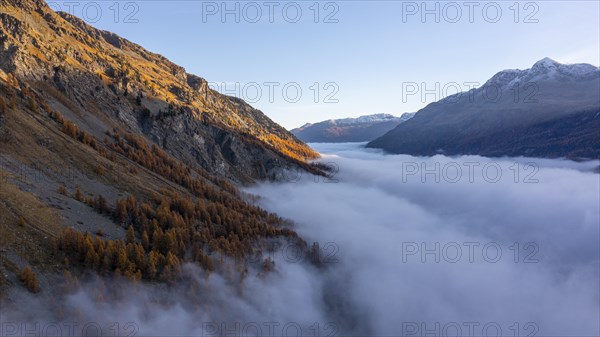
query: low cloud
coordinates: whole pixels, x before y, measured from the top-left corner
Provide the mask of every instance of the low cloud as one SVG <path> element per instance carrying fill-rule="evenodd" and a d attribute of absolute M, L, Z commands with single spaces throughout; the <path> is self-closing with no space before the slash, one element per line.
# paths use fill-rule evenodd
<path fill-rule="evenodd" d="M 17 322 L 41 322 L 41 327 L 57 322 L 100 322 L 105 335 L 114 335 L 109 322 L 119 322 L 120 336 L 126 336 L 134 327 L 136 336 L 351 336 L 496 336 L 594 336 L 600 334 L 599 256 L 600 216 L 599 175 L 593 172 L 599 162 L 577 163 L 559 160 L 491 159 L 472 156 L 419 158 L 401 155 L 387 156 L 373 150 L 365 150 L 356 144 L 316 145 L 326 155 L 321 161 L 335 164 L 340 169 L 330 180 L 310 176 L 294 177 L 293 182 L 260 185 L 247 190 L 262 197 L 258 202 L 264 207 L 294 221 L 298 232 L 310 243 L 319 242 L 324 266 L 319 268 L 290 257 L 290 250 L 273 253 L 277 271 L 265 275 L 252 271 L 240 282 L 237 270 L 208 276 L 193 266 L 186 266 L 186 281 L 171 289 L 156 285 L 125 286 L 100 280 L 82 286 L 82 290 L 49 304 L 21 295 L 19 308 L 2 306 L 3 335 L 10 336 Z M 451 170 L 458 167 L 472 167 L 474 171 L 462 170 L 458 180 Z M 64 317 L 58 317 L 54 308 L 64 310 Z"/>
<path fill-rule="evenodd" d="M 577 163 L 563 160 L 515 159 L 491 159 L 474 156 L 419 158 L 401 155 L 385 156 L 377 151 L 360 149 L 356 144 L 326 145 L 318 149 L 323 153 L 336 153 L 321 160 L 337 164 L 339 171 L 333 178 L 339 183 L 326 183 L 305 177 L 295 184 L 262 185 L 251 192 L 265 196 L 264 206 L 294 220 L 301 235 L 317 242 L 334 241 L 339 247 L 339 264 L 334 266 L 344 287 L 338 288 L 360 311 L 371 336 L 425 334 L 427 329 L 437 336 L 454 334 L 456 322 L 460 326 L 462 335 L 469 335 L 469 322 L 476 322 L 475 335 L 494 335 L 498 327 L 504 335 L 568 335 L 587 336 L 598 335 L 599 295 L 599 175 L 592 172 L 599 162 Z M 457 178 L 457 167 L 463 168 Z"/>

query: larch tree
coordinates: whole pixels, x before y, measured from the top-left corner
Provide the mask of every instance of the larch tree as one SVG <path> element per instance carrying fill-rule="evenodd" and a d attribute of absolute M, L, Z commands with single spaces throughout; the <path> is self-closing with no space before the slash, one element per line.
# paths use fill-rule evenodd
<path fill-rule="evenodd" d="M 0 97 L 0 116 L 1 116 L 5 115 L 8 109 L 5 99 L 2 97 Z"/>
<path fill-rule="evenodd" d="M 19 276 L 21 281 L 27 289 L 28 290 L 33 293 L 37 293 L 40 292 L 41 288 L 36 276 L 32 269 L 28 266 L 26 266 L 21 272 Z"/>
<path fill-rule="evenodd" d="M 81 202 L 83 199 L 83 195 L 81 190 L 80 187 L 77 187 L 75 192 L 74 197 L 76 200 Z"/>
<path fill-rule="evenodd" d="M 126 236 L 126 242 L 129 244 L 133 244 L 135 241 L 135 232 L 133 226 L 130 225 L 128 228 Z"/>

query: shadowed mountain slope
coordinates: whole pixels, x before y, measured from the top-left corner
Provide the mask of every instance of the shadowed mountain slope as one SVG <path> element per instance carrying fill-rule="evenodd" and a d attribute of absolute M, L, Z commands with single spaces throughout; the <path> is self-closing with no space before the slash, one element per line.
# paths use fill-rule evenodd
<path fill-rule="evenodd" d="M 301 127 L 291 130 L 291 132 L 303 141 L 319 143 L 320 142 L 362 142 L 374 140 L 391 130 L 401 123 L 410 119 L 415 114 L 411 113 L 404 113 L 401 117 L 385 114 L 380 114 L 364 116 L 357 118 L 352 118 L 329 120 L 312 124 L 307 124 Z"/>
<path fill-rule="evenodd" d="M 525 156 L 598 158 L 597 114 L 600 110 L 600 69 L 588 64 L 561 64 L 546 58 L 526 70 L 505 70 L 495 75 L 481 87 L 464 93 L 460 93 L 431 104 L 417 112 L 414 117 L 381 137 L 369 143 L 368 147 L 381 148 L 392 153 L 404 153 L 414 155 L 431 155 L 442 153 L 449 155 L 472 154 L 487 156 Z M 564 127 L 559 126 L 564 122 Z"/>

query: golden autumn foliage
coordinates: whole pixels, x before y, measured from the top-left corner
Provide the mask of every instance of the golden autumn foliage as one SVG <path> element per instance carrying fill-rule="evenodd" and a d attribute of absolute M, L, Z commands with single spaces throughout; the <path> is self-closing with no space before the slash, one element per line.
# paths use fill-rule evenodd
<path fill-rule="evenodd" d="M 129 243 L 119 240 L 103 240 L 97 237 L 93 238 L 89 233 L 83 234 L 70 228 L 65 230 L 57 241 L 57 246 L 60 251 L 64 251 L 70 258 L 68 262 L 72 265 L 77 265 L 94 270 L 103 275 L 110 275 L 121 276 L 134 281 L 138 281 L 142 279 L 154 280 L 171 281 L 179 277 L 180 267 L 180 261 L 174 254 L 169 252 L 165 255 L 156 251 L 146 251 L 139 243 Z"/>
<path fill-rule="evenodd" d="M 9 73 L 7 76 L 7 83 L 11 86 L 15 88 L 19 88 L 19 82 L 16 77 L 15 77 L 13 73 Z"/>
<path fill-rule="evenodd" d="M 99 150 L 97 142 L 95 137 L 84 131 L 80 130 L 76 124 L 71 122 L 67 120 L 58 112 L 50 110 L 48 113 L 49 117 L 50 117 L 57 122 L 62 126 L 62 132 L 74 139 L 82 143 L 91 147 L 96 150 Z"/>
<path fill-rule="evenodd" d="M 40 292 L 41 288 L 36 276 L 32 269 L 28 266 L 26 266 L 21 272 L 19 276 L 20 281 L 21 281 L 28 291 L 33 292 L 31 293 L 36 293 Z"/>
<path fill-rule="evenodd" d="M 271 145 L 277 150 L 281 152 L 289 157 L 302 161 L 308 159 L 313 159 L 318 157 L 317 153 L 311 149 L 307 147 L 302 144 L 294 142 L 290 140 L 283 139 L 273 134 L 270 134 L 265 137 L 264 136 L 262 140 Z"/>
<path fill-rule="evenodd" d="M 241 203 L 241 209 L 227 208 L 220 204 L 201 199 L 194 201 L 169 191 L 164 191 L 161 195 L 151 200 L 141 202 L 133 195 L 117 200 L 112 215 L 116 222 L 127 229 L 125 241 L 117 240 L 105 240 L 68 229 L 63 232 L 57 242 L 58 249 L 66 253 L 71 264 L 95 270 L 102 273 L 118 275 L 135 281 L 142 279 L 170 282 L 179 276 L 181 262 L 194 262 L 209 272 L 214 269 L 214 264 L 210 256 L 215 253 L 241 258 L 253 253 L 254 243 L 262 238 L 273 237 L 284 237 L 297 238 L 296 232 L 275 226 L 282 220 L 275 216 L 257 208 Z M 136 232 L 141 234 L 140 243 L 136 239 Z"/>
<path fill-rule="evenodd" d="M 215 256 L 227 256 L 242 259 L 260 252 L 260 243 L 271 238 L 282 237 L 300 241 L 294 231 L 282 226 L 284 220 L 247 202 L 229 181 L 208 173 L 205 169 L 184 163 L 141 135 L 110 131 L 105 139 L 95 137 L 98 125 L 140 131 L 112 115 L 112 106 L 98 94 L 105 94 L 121 103 L 135 101 L 133 112 L 156 121 L 157 116 L 145 107 L 149 102 L 160 101 L 169 103 L 169 108 L 159 115 L 163 118 L 182 113 L 212 114 L 213 118 L 204 120 L 213 126 L 244 138 L 243 143 L 259 144 L 259 150 L 281 149 L 280 153 L 296 159 L 312 158 L 316 155 L 273 122 L 264 128 L 265 119 L 255 118 L 255 112 L 235 101 L 207 90 L 200 105 L 195 101 L 196 90 L 186 87 L 186 72 L 173 64 L 172 70 L 163 68 L 171 63 L 128 44 L 126 48 L 97 50 L 97 40 L 68 27 L 68 33 L 58 35 L 67 48 L 63 50 L 57 45 L 48 51 L 34 43 L 26 51 L 48 65 L 34 71 L 37 76 L 18 78 L 13 73 L 7 74 L 7 85 L 1 84 L 0 114 L 10 114 L 9 122 L 21 127 L 21 139 L 40 145 L 40 150 L 31 154 L 35 158 L 56 162 L 99 181 L 79 187 L 61 185 L 63 180 L 53 180 L 58 192 L 88 205 L 104 217 L 89 217 L 95 223 L 83 225 L 79 220 L 77 227 L 93 228 L 94 234 L 68 229 L 58 235 L 51 254 L 72 271 L 92 270 L 101 274 L 121 276 L 136 281 L 144 279 L 171 282 L 179 277 L 183 263 L 196 263 L 209 272 L 220 266 Z M 39 284 L 31 268 L 23 271 L 22 282 L 32 291 L 39 291 Z M 18 224 L 28 231 L 36 230 L 39 224 L 27 214 L 26 219 L 20 218 Z M 99 82 L 86 81 L 88 71 L 98 71 Z M 126 231 L 103 227 L 109 218 Z M 154 97 L 136 83 L 143 81 L 153 88 Z M 279 135 L 266 141 L 259 136 L 274 131 Z M 132 191 L 132 195 L 114 200 L 122 191 Z M 93 60 L 102 60 L 100 68 L 89 63 Z M 48 28 L 41 24 L 38 38 Z M 110 94 L 111 87 L 119 91 L 117 97 Z M 125 177 L 122 185 L 117 185 L 119 177 Z M 45 71 L 54 68 L 55 77 Z M 173 189 L 159 191 L 163 185 Z M 53 109 L 61 109 L 65 116 Z M 97 193 L 105 193 L 109 200 Z M 28 67 L 32 63 L 22 62 Z"/>
<path fill-rule="evenodd" d="M 55 111 L 48 111 L 49 116 L 59 124 L 66 135 L 94 149 L 101 155 L 116 163 L 119 156 L 139 164 L 128 168 L 136 171 L 141 166 L 190 191 L 184 195 L 164 189 L 147 200 L 140 200 L 134 195 L 115 200 L 113 209 L 103 196 L 85 197 L 78 186 L 72 197 L 87 204 L 98 212 L 109 216 L 126 231 L 125 240 L 104 240 L 97 235 L 93 238 L 89 233 L 83 234 L 70 229 L 62 233 L 57 241 L 58 250 L 64 252 L 70 265 L 93 270 L 101 273 L 121 276 L 135 281 L 143 279 L 170 282 L 179 276 L 181 263 L 196 263 L 209 272 L 214 269 L 213 253 L 242 259 L 256 253 L 256 243 L 268 238 L 282 237 L 299 240 L 296 232 L 280 226 L 284 221 L 278 217 L 244 201 L 235 187 L 227 181 L 211 175 L 201 168 L 192 167 L 176 159 L 154 144 L 149 145 L 143 137 L 131 134 L 122 135 L 115 130 L 106 132 L 107 138 L 100 142 Z"/>
<path fill-rule="evenodd" d="M 84 199 L 83 194 L 80 188 L 81 187 L 77 187 L 73 197 L 74 197 L 75 200 L 82 202 Z"/>

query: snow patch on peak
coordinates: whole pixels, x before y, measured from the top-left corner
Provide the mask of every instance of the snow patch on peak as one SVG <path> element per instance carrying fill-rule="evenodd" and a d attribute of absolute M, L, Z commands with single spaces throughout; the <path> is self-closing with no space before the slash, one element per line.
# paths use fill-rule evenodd
<path fill-rule="evenodd" d="M 306 128 L 311 126 L 314 124 L 310 123 L 307 123 L 298 128 L 301 129 Z"/>
<path fill-rule="evenodd" d="M 568 64 L 560 63 L 547 57 L 535 63 L 532 68 L 525 71 L 525 76 L 530 77 L 528 80 L 536 80 L 544 77 L 548 78 L 561 77 L 573 77 L 577 79 L 592 76 L 597 76 L 600 72 L 599 68 L 589 64 L 585 64 L 581 63 L 577 64 Z"/>
<path fill-rule="evenodd" d="M 555 68 L 562 64 L 548 57 L 546 57 L 536 62 L 533 66 L 533 68 L 545 67 L 546 68 Z"/>
<path fill-rule="evenodd" d="M 400 118 L 400 121 L 403 122 L 407 121 L 414 117 L 416 113 L 414 112 L 412 113 L 403 113 Z"/>
<path fill-rule="evenodd" d="M 573 64 L 569 65 L 565 64 L 560 66 L 559 71 L 562 73 L 568 74 L 572 76 L 582 77 L 588 75 L 592 73 L 596 73 L 600 72 L 600 68 L 594 66 L 590 64 Z"/>
<path fill-rule="evenodd" d="M 339 125 L 350 125 L 354 124 L 375 123 L 391 121 L 398 119 L 399 118 L 390 114 L 372 114 L 374 115 L 361 116 L 357 118 L 349 118 L 334 120 L 329 121 L 333 123 Z"/>
<path fill-rule="evenodd" d="M 546 57 L 536 62 L 530 69 L 521 70 L 517 69 L 510 69 L 501 71 L 494 75 L 491 79 L 487 81 L 485 85 L 494 85 L 499 86 L 512 87 L 521 83 L 551 79 L 559 77 L 586 78 L 590 76 L 598 76 L 600 72 L 599 68 L 589 64 L 566 64 L 558 62 L 550 58 Z"/>

